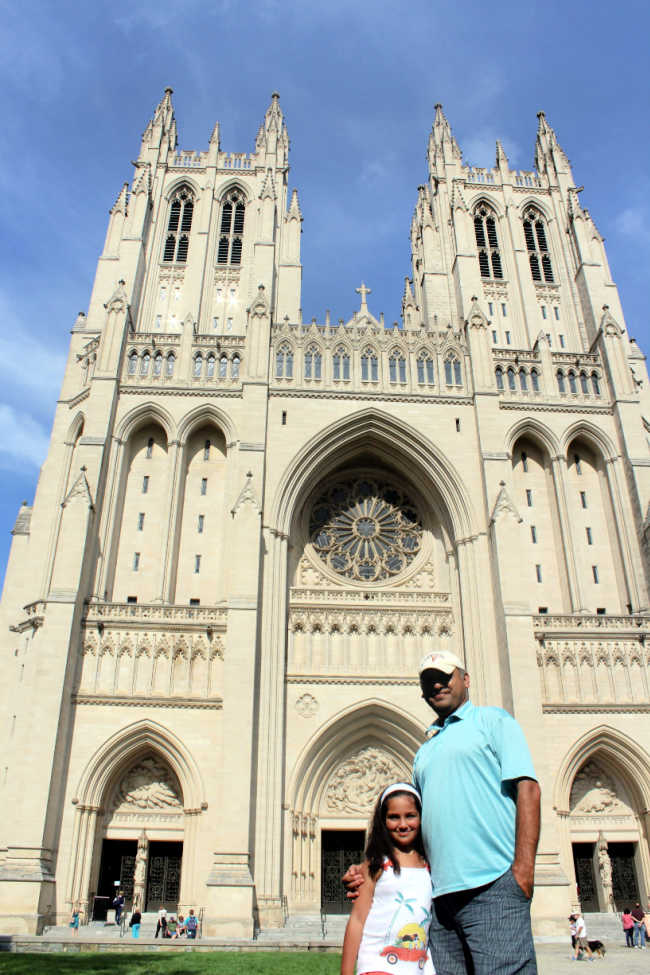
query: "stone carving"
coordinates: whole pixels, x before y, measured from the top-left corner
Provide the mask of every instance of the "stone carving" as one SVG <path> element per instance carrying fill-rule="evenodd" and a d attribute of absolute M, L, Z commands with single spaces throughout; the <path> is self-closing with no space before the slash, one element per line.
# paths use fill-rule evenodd
<path fill-rule="evenodd" d="M 130 769 L 123 777 L 116 791 L 113 804 L 113 811 L 129 812 L 135 809 L 167 811 L 183 807 L 178 785 L 168 768 L 154 756 L 148 756 Z"/>
<path fill-rule="evenodd" d="M 395 759 L 379 748 L 369 746 L 359 751 L 356 755 L 339 765 L 328 784 L 326 800 L 328 810 L 356 814 L 369 815 L 382 788 L 394 781 L 410 777 L 403 767 L 399 765 Z"/>
<path fill-rule="evenodd" d="M 606 842 L 602 833 L 600 832 L 598 842 L 598 866 L 603 894 L 607 907 L 608 911 L 615 911 L 615 905 L 613 891 L 612 866 L 608 851 L 608 847 Z"/>
<path fill-rule="evenodd" d="M 142 909 L 144 902 L 144 893 L 147 870 L 149 842 L 143 829 L 138 839 L 138 843 L 134 873 L 133 909 Z"/>
<path fill-rule="evenodd" d="M 307 718 L 313 717 L 318 712 L 319 706 L 318 702 L 314 696 L 308 693 L 305 693 L 297 699 L 295 706 L 297 711 L 302 717 Z"/>
<path fill-rule="evenodd" d="M 576 775 L 571 792 L 570 805 L 571 813 L 575 815 L 603 814 L 608 815 L 619 815 L 628 813 L 629 809 L 620 800 L 617 794 L 616 784 L 608 777 L 596 763 L 590 761 L 586 763 Z"/>

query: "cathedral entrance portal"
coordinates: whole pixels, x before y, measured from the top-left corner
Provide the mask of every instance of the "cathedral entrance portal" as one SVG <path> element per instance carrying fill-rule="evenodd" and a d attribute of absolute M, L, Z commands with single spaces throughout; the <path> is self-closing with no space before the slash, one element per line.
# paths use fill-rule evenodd
<path fill-rule="evenodd" d="M 157 911 L 164 906 L 168 911 L 176 912 L 180 895 L 183 842 L 151 842 L 149 846 L 149 865 L 145 904 L 145 911 Z"/>
<path fill-rule="evenodd" d="M 330 914 L 348 914 L 351 905 L 346 896 L 346 892 L 341 882 L 341 878 L 350 865 L 362 861 L 365 842 L 365 834 L 363 830 L 322 830 L 321 835 L 321 910 Z"/>
<path fill-rule="evenodd" d="M 135 863 L 136 859 L 137 841 L 133 840 L 119 840 L 103 839 L 97 891 L 94 904 L 93 915 L 93 920 L 105 920 L 117 890 L 121 889 L 125 898 L 125 907 L 130 908 L 132 904 Z"/>

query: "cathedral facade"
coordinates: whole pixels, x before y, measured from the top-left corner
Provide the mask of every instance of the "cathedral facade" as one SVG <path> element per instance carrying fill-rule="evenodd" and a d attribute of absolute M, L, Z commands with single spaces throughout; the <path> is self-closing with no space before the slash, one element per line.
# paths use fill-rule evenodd
<path fill-rule="evenodd" d="M 74 322 L 63 386 L 35 499 L 18 514 L 1 606 L 5 728 L 0 845 L 0 931 L 38 932 L 80 907 L 84 917 L 101 917 L 117 884 L 142 908 L 200 911 L 205 934 L 243 937 L 290 914 L 343 911 L 339 879 L 346 863 L 359 858 L 371 804 L 385 782 L 406 776 L 432 715 L 419 696 L 417 660 L 432 647 L 449 648 L 466 660 L 473 702 L 508 708 L 527 734 L 541 783 L 543 820 L 533 913 L 537 933 L 563 931 L 568 910 L 609 911 L 650 895 L 650 677 L 647 512 L 650 496 L 648 376 L 643 355 L 628 333 L 601 237 L 579 196 L 568 160 L 543 113 L 539 115 L 534 172 L 514 171 L 499 143 L 493 169 L 467 167 L 441 107 L 437 106 L 411 225 L 412 270 L 405 283 L 399 327 L 374 317 L 363 281 L 351 320 L 301 321 L 300 200 L 288 187 L 288 134 L 275 93 L 250 154 L 222 152 L 218 124 L 205 151 L 179 152 L 169 88 L 144 132 L 132 182 L 123 186 L 112 209 L 89 306 Z"/>

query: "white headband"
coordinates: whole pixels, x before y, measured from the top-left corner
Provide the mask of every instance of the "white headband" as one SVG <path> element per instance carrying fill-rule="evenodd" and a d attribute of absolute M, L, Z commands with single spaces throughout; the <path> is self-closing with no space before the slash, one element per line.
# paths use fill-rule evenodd
<path fill-rule="evenodd" d="M 387 797 L 396 792 L 408 792 L 414 795 L 421 803 L 421 797 L 417 789 L 410 784 L 399 782 L 391 785 L 386 788 L 381 795 L 380 804 L 381 806 Z"/>

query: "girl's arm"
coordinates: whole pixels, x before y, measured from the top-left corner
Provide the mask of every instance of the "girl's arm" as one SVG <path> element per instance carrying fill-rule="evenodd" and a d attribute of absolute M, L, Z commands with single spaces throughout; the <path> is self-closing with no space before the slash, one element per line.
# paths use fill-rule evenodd
<path fill-rule="evenodd" d="M 372 902 L 376 880 L 369 876 L 367 860 L 361 868 L 365 882 L 361 886 L 357 897 L 353 905 L 346 929 L 343 946 L 341 965 L 341 975 L 355 975 L 355 965 L 362 937 L 364 927 Z"/>

